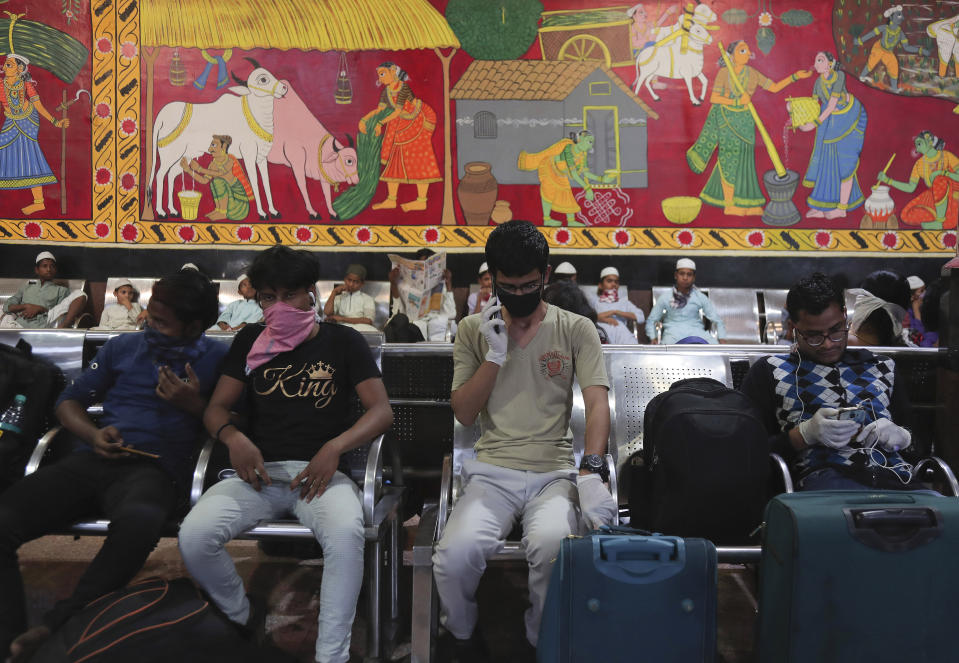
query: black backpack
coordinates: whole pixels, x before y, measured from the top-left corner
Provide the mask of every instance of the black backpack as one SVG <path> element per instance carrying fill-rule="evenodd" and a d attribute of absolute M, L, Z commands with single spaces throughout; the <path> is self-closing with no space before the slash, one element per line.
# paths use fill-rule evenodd
<path fill-rule="evenodd" d="M 718 544 L 742 544 L 751 541 L 750 535 L 762 521 L 762 511 L 765 505 L 769 472 L 768 434 L 752 401 L 743 394 L 709 378 L 694 378 L 674 382 L 668 391 L 655 396 L 645 409 L 643 449 L 629 460 L 631 525 L 670 535 L 704 537 Z"/>
<path fill-rule="evenodd" d="M 39 437 L 49 428 L 53 421 L 53 406 L 65 383 L 62 372 L 54 364 L 33 356 L 31 346 L 21 339 L 15 347 L 0 344 L 0 413 L 10 406 L 16 394 L 26 395 L 23 431 L 22 435 L 6 430 L 0 440 L 0 490 L 23 475 L 24 467 Z"/>
<path fill-rule="evenodd" d="M 256 647 L 241 637 L 237 628 L 209 603 L 188 578 L 180 578 L 170 581 L 157 578 L 148 578 L 95 600 L 67 621 L 31 658 L 32 663 L 170 663 L 207 663 L 213 661 L 258 661 L 263 659 Z"/>

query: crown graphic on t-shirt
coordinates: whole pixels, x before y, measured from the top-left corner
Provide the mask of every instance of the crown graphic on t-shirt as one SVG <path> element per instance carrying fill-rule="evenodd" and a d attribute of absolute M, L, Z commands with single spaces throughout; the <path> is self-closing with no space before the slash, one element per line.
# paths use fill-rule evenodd
<path fill-rule="evenodd" d="M 321 380 L 332 379 L 332 375 L 335 369 L 330 365 L 322 361 L 318 361 L 308 369 L 308 375 L 311 380 Z"/>

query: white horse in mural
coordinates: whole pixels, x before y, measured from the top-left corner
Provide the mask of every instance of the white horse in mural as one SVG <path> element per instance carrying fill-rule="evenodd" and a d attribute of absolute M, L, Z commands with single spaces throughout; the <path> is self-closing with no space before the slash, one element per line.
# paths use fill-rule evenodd
<path fill-rule="evenodd" d="M 695 22 L 687 29 L 685 37 L 679 34 L 663 44 L 662 40 L 676 33 L 674 28 L 664 28 L 659 31 L 663 34 L 658 42 L 640 51 L 636 59 L 636 79 L 634 92 L 638 95 L 641 86 L 645 85 L 653 100 L 660 101 L 659 97 L 650 85 L 654 76 L 672 79 L 683 79 L 686 85 L 690 100 L 697 107 L 705 100 L 708 80 L 702 72 L 704 59 L 703 51 L 706 46 L 712 43 L 712 36 L 704 25 Z M 701 95 L 698 99 L 693 90 L 692 81 L 694 77 L 702 83 Z"/>

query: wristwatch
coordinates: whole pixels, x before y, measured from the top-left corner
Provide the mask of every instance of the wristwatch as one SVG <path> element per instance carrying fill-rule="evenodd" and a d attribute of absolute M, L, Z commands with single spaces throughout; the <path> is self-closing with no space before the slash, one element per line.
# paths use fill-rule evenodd
<path fill-rule="evenodd" d="M 583 456 L 579 469 L 595 473 L 600 475 L 601 479 L 606 483 L 609 479 L 609 471 L 604 457 L 597 454 L 587 454 Z"/>

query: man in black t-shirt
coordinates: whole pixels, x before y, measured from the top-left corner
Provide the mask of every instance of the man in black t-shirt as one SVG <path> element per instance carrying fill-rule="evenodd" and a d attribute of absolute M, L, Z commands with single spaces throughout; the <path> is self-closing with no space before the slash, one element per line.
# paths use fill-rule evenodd
<path fill-rule="evenodd" d="M 230 619 L 253 630 L 257 625 L 241 580 L 224 546 L 231 538 L 265 520 L 291 515 L 312 529 L 324 552 L 324 569 L 315 660 L 325 663 L 340 663 L 349 660 L 350 633 L 362 579 L 364 538 L 360 492 L 353 480 L 337 470 L 341 454 L 367 443 L 392 425 L 392 412 L 379 371 L 361 334 L 345 326 L 317 323 L 315 283 L 320 275 L 317 262 L 310 252 L 278 246 L 260 253 L 247 273 L 264 311 L 265 323 L 248 325 L 236 335 L 203 420 L 208 431 L 229 448 L 230 461 L 238 476 L 220 481 L 206 492 L 181 525 L 179 542 L 182 556 L 190 573 Z M 248 414 L 249 423 L 242 432 L 230 419 L 230 409 L 236 406 Z M 351 399 L 355 391 L 366 411 L 352 424 Z"/>

